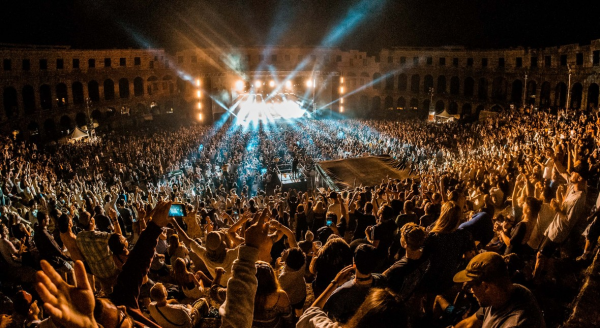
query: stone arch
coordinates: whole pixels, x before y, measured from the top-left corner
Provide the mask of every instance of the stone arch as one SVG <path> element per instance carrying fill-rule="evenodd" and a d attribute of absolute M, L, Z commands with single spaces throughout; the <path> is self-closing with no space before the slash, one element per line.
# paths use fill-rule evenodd
<path fill-rule="evenodd" d="M 414 93 L 419 93 L 420 91 L 420 76 L 417 74 L 411 76 L 411 92 Z"/>
<path fill-rule="evenodd" d="M 68 105 L 68 98 L 67 87 L 65 83 L 60 83 L 56 85 L 56 93 L 57 105 L 60 109 L 60 107 L 64 107 Z"/>
<path fill-rule="evenodd" d="M 445 108 L 445 104 L 443 100 L 438 100 L 435 105 L 435 110 L 438 114 L 443 112 Z"/>
<path fill-rule="evenodd" d="M 467 97 L 473 97 L 474 95 L 474 86 L 475 82 L 473 78 L 471 77 L 466 77 L 464 81 L 464 96 Z"/>
<path fill-rule="evenodd" d="M 488 98 L 488 82 L 486 78 L 481 78 L 479 79 L 478 92 L 478 98 L 481 100 L 487 100 Z"/>
<path fill-rule="evenodd" d="M 410 109 L 414 110 L 418 110 L 418 99 L 416 98 L 411 98 L 410 103 Z"/>
<path fill-rule="evenodd" d="M 163 86 L 162 87 L 163 91 L 167 90 L 167 89 L 169 90 L 169 94 L 174 94 L 174 85 L 172 81 L 174 79 L 169 75 L 165 75 L 164 77 L 163 75 L 162 82 Z"/>
<path fill-rule="evenodd" d="M 45 120 L 43 124 L 44 133 L 51 138 L 52 138 L 55 136 L 56 132 L 56 126 L 55 122 L 53 118 L 49 118 Z"/>
<path fill-rule="evenodd" d="M 512 82 L 511 92 L 511 96 L 510 100 L 512 103 L 519 104 L 522 102 L 523 88 L 523 82 L 519 79 L 517 79 Z"/>
<path fill-rule="evenodd" d="M 121 78 L 119 81 L 119 96 L 121 99 L 125 99 L 129 98 L 130 95 L 129 90 L 129 82 L 127 78 Z"/>
<path fill-rule="evenodd" d="M 381 83 L 380 78 L 381 80 L 381 74 L 379 73 L 375 73 L 373 74 L 373 78 L 372 85 L 373 89 L 380 90 L 381 88 Z"/>
<path fill-rule="evenodd" d="M 384 101 L 384 109 L 394 109 L 394 101 L 392 97 L 391 96 L 387 96 Z"/>
<path fill-rule="evenodd" d="M 368 97 L 365 95 L 361 95 L 360 98 L 360 106 L 363 111 L 366 111 L 368 108 Z"/>
<path fill-rule="evenodd" d="M 450 94 L 453 95 L 459 95 L 460 89 L 460 80 L 458 76 L 452 76 L 450 82 Z"/>
<path fill-rule="evenodd" d="M 381 98 L 378 96 L 374 96 L 372 99 L 372 103 L 371 110 L 375 112 L 380 110 L 381 108 Z"/>
<path fill-rule="evenodd" d="M 406 91 L 407 89 L 407 75 L 403 73 L 399 75 L 398 76 L 398 91 Z"/>
<path fill-rule="evenodd" d="M 440 75 L 438 78 L 437 83 L 437 88 L 436 93 L 439 94 L 445 94 L 447 91 L 447 83 L 446 78 L 444 75 Z"/>
<path fill-rule="evenodd" d="M 88 82 L 88 95 L 91 101 L 95 102 L 99 102 L 100 100 L 99 85 L 97 81 L 93 80 L 92 80 Z"/>
<path fill-rule="evenodd" d="M 401 109 L 402 110 L 404 110 L 406 106 L 406 99 L 403 97 L 399 97 L 397 101 L 397 107 Z"/>
<path fill-rule="evenodd" d="M 88 123 L 87 115 L 86 114 L 82 112 L 79 112 L 76 114 L 75 121 L 78 127 L 82 127 L 87 125 Z"/>
<path fill-rule="evenodd" d="M 497 77 L 493 80 L 492 89 L 492 100 L 497 101 L 504 101 L 506 100 L 507 92 L 507 80 L 503 77 Z"/>
<path fill-rule="evenodd" d="M 104 88 L 104 99 L 108 101 L 116 99 L 115 98 L 115 94 L 114 83 L 112 79 L 106 79 L 103 84 Z"/>
<path fill-rule="evenodd" d="M 140 77 L 136 77 L 134 80 L 134 96 L 139 97 L 144 95 L 144 82 L 142 78 Z"/>
<path fill-rule="evenodd" d="M 47 110 L 52 108 L 52 94 L 50 86 L 46 84 L 43 84 L 40 88 L 40 102 L 41 108 Z"/>
<path fill-rule="evenodd" d="M 533 80 L 531 80 L 527 83 L 526 96 L 526 103 L 529 105 L 534 105 L 536 100 L 535 98 L 537 91 L 537 82 Z"/>
<path fill-rule="evenodd" d="M 425 75 L 424 80 L 424 92 L 429 92 L 430 88 L 433 88 L 434 84 L 434 81 L 433 76 L 428 74 L 429 75 Z"/>
<path fill-rule="evenodd" d="M 599 85 L 597 83 L 593 83 L 588 87 L 587 98 L 587 105 L 586 109 L 595 108 L 599 107 L 598 106 L 598 102 L 600 93 Z"/>
<path fill-rule="evenodd" d="M 69 133 L 73 128 L 73 123 L 71 118 L 67 115 L 63 115 L 60 119 L 59 124 L 61 128 L 61 131 L 69 130 Z"/>
<path fill-rule="evenodd" d="M 3 93 L 3 104 L 5 112 L 7 117 L 16 117 L 18 114 L 18 105 L 17 92 L 14 87 L 5 87 Z"/>
<path fill-rule="evenodd" d="M 571 92 L 571 101 L 570 108 L 577 109 L 581 108 L 581 104 L 583 93 L 583 87 L 581 83 L 578 82 L 573 85 Z"/>
<path fill-rule="evenodd" d="M 386 90 L 390 91 L 394 89 L 394 82 L 395 78 L 394 74 L 388 73 L 385 77 L 385 90 Z"/>
<path fill-rule="evenodd" d="M 77 105 L 83 104 L 85 99 L 84 98 L 84 93 L 83 86 L 81 82 L 76 81 L 72 83 L 73 103 Z"/>
<path fill-rule="evenodd" d="M 540 108 L 546 108 L 550 107 L 551 97 L 551 86 L 550 82 L 546 81 L 544 82 L 543 82 L 541 86 L 540 99 Z"/>
<path fill-rule="evenodd" d="M 555 88 L 555 103 L 554 105 L 559 107 L 560 108 L 565 108 L 566 104 L 566 99 L 567 87 L 565 83 L 563 82 L 558 82 Z"/>
<path fill-rule="evenodd" d="M 466 103 L 462 106 L 461 115 L 463 116 L 467 116 L 472 114 L 472 105 L 470 103 Z"/>
<path fill-rule="evenodd" d="M 429 112 L 431 102 L 430 99 L 425 99 L 423 102 L 423 110 L 427 110 L 425 111 Z"/>
<path fill-rule="evenodd" d="M 22 90 L 23 103 L 24 109 L 25 114 L 30 114 L 34 113 L 36 109 L 35 96 L 34 88 L 30 85 L 25 85 Z"/>
<path fill-rule="evenodd" d="M 147 79 L 148 84 L 147 85 L 147 93 L 148 95 L 152 95 L 154 92 L 158 92 L 159 88 L 158 87 L 158 79 L 156 76 L 152 76 Z"/>
<path fill-rule="evenodd" d="M 449 114 L 458 114 L 458 105 L 455 101 L 451 101 L 449 104 L 448 110 Z"/>

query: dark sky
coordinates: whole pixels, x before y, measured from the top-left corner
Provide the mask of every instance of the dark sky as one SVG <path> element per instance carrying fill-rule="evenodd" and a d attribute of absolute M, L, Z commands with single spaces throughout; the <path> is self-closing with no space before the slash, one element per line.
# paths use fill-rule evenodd
<path fill-rule="evenodd" d="M 498 48 L 520 46 L 536 47 L 588 42 L 600 38 L 600 1 L 511 0 L 260 0 L 38 0 L 11 0 L 4 3 L 0 13 L 0 43 L 53 44 L 70 45 L 76 48 L 134 48 L 153 47 L 164 48 L 170 51 L 196 46 L 225 45 L 321 45 L 370 51 L 396 46 L 427 46 L 460 45 L 477 48 Z"/>

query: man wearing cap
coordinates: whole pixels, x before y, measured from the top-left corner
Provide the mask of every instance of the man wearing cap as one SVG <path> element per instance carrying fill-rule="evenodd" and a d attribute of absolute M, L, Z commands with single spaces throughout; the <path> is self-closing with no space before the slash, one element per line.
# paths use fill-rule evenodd
<path fill-rule="evenodd" d="M 501 328 L 518 327 L 545 328 L 544 318 L 537 302 L 531 292 L 525 287 L 511 282 L 506 264 L 502 256 L 493 252 L 485 252 L 474 257 L 469 263 L 466 269 L 457 273 L 452 280 L 458 283 L 466 283 L 478 301 L 481 307 L 474 315 L 458 323 L 455 327 L 460 328 L 466 327 Z"/>

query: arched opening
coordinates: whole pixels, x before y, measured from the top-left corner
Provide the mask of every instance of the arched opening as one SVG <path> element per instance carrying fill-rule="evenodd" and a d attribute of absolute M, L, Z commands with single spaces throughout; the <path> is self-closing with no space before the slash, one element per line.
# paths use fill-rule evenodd
<path fill-rule="evenodd" d="M 448 91 L 446 90 L 447 86 L 447 83 L 446 78 L 444 75 L 440 75 L 438 78 L 437 85 L 437 91 L 436 89 L 437 94 L 444 94 Z"/>
<path fill-rule="evenodd" d="M 474 79 L 470 77 L 467 77 L 464 82 L 464 96 L 467 97 L 473 97 L 474 95 Z"/>
<path fill-rule="evenodd" d="M 174 85 L 172 81 L 172 77 L 169 75 L 167 75 L 162 78 L 162 86 L 163 92 L 167 90 L 169 90 L 169 94 L 174 94 Z"/>
<path fill-rule="evenodd" d="M 510 100 L 512 103 L 519 104 L 522 102 L 523 86 L 523 82 L 518 79 L 513 81 L 511 91 L 511 96 Z"/>
<path fill-rule="evenodd" d="M 453 76 L 450 81 L 450 94 L 453 95 L 459 95 L 460 89 L 460 81 L 459 77 L 455 76 Z"/>
<path fill-rule="evenodd" d="M 372 98 L 372 105 L 371 110 L 375 112 L 380 110 L 381 108 L 381 100 L 379 96 L 376 96 Z"/>
<path fill-rule="evenodd" d="M 407 75 L 403 73 L 398 76 L 398 91 L 406 91 L 407 89 Z"/>
<path fill-rule="evenodd" d="M 597 108 L 598 106 L 599 95 L 600 95 L 599 85 L 595 83 L 593 83 L 588 87 L 587 100 L 587 109 Z"/>
<path fill-rule="evenodd" d="M 504 101 L 506 100 L 507 92 L 507 82 L 505 78 L 501 77 L 497 77 L 493 80 L 492 91 L 492 100 L 497 101 Z"/>
<path fill-rule="evenodd" d="M 83 87 L 82 83 L 78 82 L 74 82 L 72 85 L 73 99 L 73 103 L 77 105 L 83 104 L 84 102 L 84 94 Z"/>
<path fill-rule="evenodd" d="M 398 109 L 403 110 L 405 109 L 406 105 L 406 101 L 404 97 L 399 97 L 397 101 L 397 105 Z"/>
<path fill-rule="evenodd" d="M 526 98 L 526 103 L 529 105 L 533 105 L 535 104 L 535 100 L 537 89 L 537 82 L 533 80 L 531 80 L 527 83 Z"/>
<path fill-rule="evenodd" d="M 387 74 L 385 80 L 385 90 L 390 90 L 390 91 L 394 89 L 394 75 L 392 74 Z"/>
<path fill-rule="evenodd" d="M 411 92 L 415 93 L 419 93 L 420 89 L 419 87 L 420 83 L 420 76 L 416 74 L 411 77 Z"/>
<path fill-rule="evenodd" d="M 469 103 L 467 103 L 462 106 L 462 109 L 461 114 L 464 118 L 466 116 L 470 116 L 472 113 L 472 105 Z"/>
<path fill-rule="evenodd" d="M 58 108 L 62 107 L 66 107 L 68 104 L 68 99 L 67 88 L 66 84 L 62 83 L 59 83 L 56 87 L 56 99 Z"/>
<path fill-rule="evenodd" d="M 565 83 L 564 82 L 560 82 L 556 85 L 555 92 L 555 101 L 554 106 L 558 106 L 560 108 L 565 108 L 566 106 L 566 99 L 567 87 Z"/>
<path fill-rule="evenodd" d="M 360 106 L 363 111 L 366 111 L 368 108 L 368 97 L 365 95 L 361 95 L 360 98 Z"/>
<path fill-rule="evenodd" d="M 373 76 L 373 80 L 372 85 L 373 89 L 379 90 L 381 87 L 381 74 L 379 73 L 374 73 Z"/>
<path fill-rule="evenodd" d="M 418 99 L 416 98 L 411 98 L 410 103 L 410 109 L 414 110 L 418 110 Z"/>
<path fill-rule="evenodd" d="M 97 110 L 92 111 L 91 115 L 92 119 L 93 120 L 97 122 L 101 120 L 102 118 L 102 114 L 100 110 L 96 109 Z"/>
<path fill-rule="evenodd" d="M 541 87 L 540 100 L 540 108 L 544 109 L 550 107 L 551 87 L 550 83 L 546 81 L 542 83 Z"/>
<path fill-rule="evenodd" d="M 581 83 L 575 83 L 572 88 L 571 97 L 571 101 L 570 108 L 576 109 L 580 109 L 581 105 L 583 91 L 583 87 Z"/>
<path fill-rule="evenodd" d="M 18 115 L 18 109 L 17 92 L 15 88 L 13 87 L 5 87 L 3 93 L 3 104 L 6 115 L 8 118 L 15 117 Z"/>
<path fill-rule="evenodd" d="M 54 138 L 56 135 L 56 125 L 53 119 L 52 118 L 48 118 L 50 119 L 45 120 L 43 125 L 44 131 L 45 134 L 50 138 Z"/>
<path fill-rule="evenodd" d="M 22 93 L 24 110 L 25 114 L 30 114 L 34 113 L 36 108 L 35 99 L 34 89 L 33 87 L 29 85 L 25 85 L 23 88 Z"/>
<path fill-rule="evenodd" d="M 424 78 L 424 92 L 429 92 L 431 87 L 432 89 L 434 85 L 434 81 L 432 76 L 430 75 L 426 75 Z"/>
<path fill-rule="evenodd" d="M 452 101 L 453 102 L 450 102 L 448 110 L 449 114 L 455 115 L 453 114 L 458 114 L 458 104 L 456 102 Z"/>
<path fill-rule="evenodd" d="M 82 127 L 87 125 L 88 123 L 87 115 L 85 113 L 81 112 L 77 113 L 75 120 L 78 127 Z"/>
<path fill-rule="evenodd" d="M 129 98 L 130 95 L 129 90 L 129 84 L 128 79 L 124 78 L 121 78 L 119 81 L 119 95 L 121 99 L 124 99 Z"/>
<path fill-rule="evenodd" d="M 387 96 L 384 101 L 384 107 L 386 110 L 389 109 L 394 109 L 394 102 L 392 97 L 391 96 Z"/>
<path fill-rule="evenodd" d="M 147 93 L 148 95 L 152 95 L 153 93 L 158 92 L 158 79 L 156 76 L 152 76 L 147 79 L 148 84 L 147 87 Z"/>
<path fill-rule="evenodd" d="M 445 108 L 445 106 L 444 101 L 440 100 L 438 100 L 435 105 L 435 110 L 438 114 L 443 112 Z"/>
<path fill-rule="evenodd" d="M 482 77 L 479 81 L 478 90 L 478 98 L 481 100 L 487 100 L 488 98 L 488 83 L 487 79 L 483 78 Z"/>
<path fill-rule="evenodd" d="M 95 102 L 99 102 L 100 101 L 99 84 L 94 80 L 88 82 L 88 95 L 91 101 Z"/>
<path fill-rule="evenodd" d="M 134 80 L 134 96 L 139 97 L 144 95 L 144 83 L 142 78 L 140 77 L 136 77 Z"/>
<path fill-rule="evenodd" d="M 73 124 L 71 118 L 67 115 L 63 115 L 65 116 L 62 116 L 59 122 L 60 127 L 62 132 L 67 134 L 71 132 L 73 128 Z"/>
<path fill-rule="evenodd" d="M 106 79 L 103 84 L 104 88 L 104 99 L 108 101 L 116 99 L 115 98 L 114 82 L 110 79 Z"/>
<path fill-rule="evenodd" d="M 45 84 L 40 87 L 40 104 L 42 109 L 47 110 L 52 108 L 52 98 L 51 89 L 49 85 Z"/>
<path fill-rule="evenodd" d="M 430 108 L 431 103 L 430 99 L 427 99 L 423 101 L 423 110 L 427 111 L 428 113 Z"/>

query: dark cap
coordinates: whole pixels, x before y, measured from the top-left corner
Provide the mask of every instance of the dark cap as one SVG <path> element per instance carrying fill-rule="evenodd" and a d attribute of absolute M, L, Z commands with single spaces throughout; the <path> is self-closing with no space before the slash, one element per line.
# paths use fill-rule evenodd
<path fill-rule="evenodd" d="M 459 283 L 474 281 L 488 281 L 499 278 L 508 277 L 508 269 L 503 257 L 497 253 L 493 252 L 485 252 L 478 255 L 471 259 L 465 270 L 459 272 L 453 277 L 454 282 Z"/>

